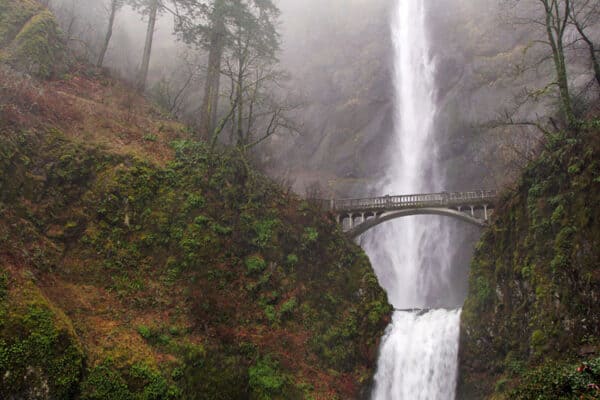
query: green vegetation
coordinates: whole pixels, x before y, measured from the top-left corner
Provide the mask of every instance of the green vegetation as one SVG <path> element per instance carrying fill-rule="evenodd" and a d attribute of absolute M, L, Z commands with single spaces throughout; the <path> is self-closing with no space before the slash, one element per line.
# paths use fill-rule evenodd
<path fill-rule="evenodd" d="M 66 71 L 66 53 L 60 29 L 53 15 L 34 1 L 8 0 L 0 0 L 0 59 L 16 68 L 34 76 L 42 78 L 49 78 Z"/>
<path fill-rule="evenodd" d="M 285 398 L 284 394 L 282 391 L 285 381 L 285 377 L 279 372 L 277 363 L 267 357 L 257 361 L 256 365 L 249 367 L 249 382 L 252 400 L 268 400 L 280 397 L 281 398 Z"/>
<path fill-rule="evenodd" d="M 569 364 L 553 362 L 547 363 L 540 367 L 526 373 L 521 376 L 519 386 L 515 389 L 510 391 L 509 398 L 517 400 L 540 399 L 548 399 L 565 400 L 569 399 L 586 400 L 598 399 L 600 376 L 600 358 L 596 358 L 589 361 L 578 364 Z"/>
<path fill-rule="evenodd" d="M 2 310 L 2 371 L 14 371 L 2 387 L 10 393 L 26 390 L 45 390 L 46 381 L 51 394 L 67 400 L 79 392 L 82 399 L 147 399 L 196 398 L 261 398 L 278 393 L 289 398 L 336 393 L 341 398 L 354 398 L 371 375 L 379 339 L 391 310 L 363 251 L 345 239 L 334 222 L 308 206 L 301 209 L 299 199 L 283 194 L 274 184 L 251 169 L 236 150 L 212 155 L 204 144 L 190 141 L 173 141 L 173 158 L 161 167 L 137 155 L 117 155 L 91 143 L 78 143 L 56 129 L 38 128 L 23 130 L 12 126 L 0 136 L 0 252 L 7 255 L 7 271 L 2 276 L 0 293 L 7 293 L 10 282 L 20 289 L 27 280 L 47 297 L 48 305 L 28 310 L 30 295 L 20 297 Z M 79 333 L 51 324 L 55 310 L 65 310 Z M 29 367 L 35 367 L 36 375 L 26 375 Z M 12 314 L 12 310 L 22 309 L 22 316 Z"/>
<path fill-rule="evenodd" d="M 254 255 L 247 258 L 245 263 L 246 263 L 247 270 L 248 274 L 256 274 L 262 272 L 266 269 L 267 266 L 265 261 L 262 257 Z"/>
<path fill-rule="evenodd" d="M 92 369 L 82 385 L 82 391 L 81 398 L 87 400 L 127 400 L 131 399 L 140 400 L 152 400 L 156 399 L 167 400 L 172 400 L 181 398 L 181 391 L 177 387 L 170 385 L 167 381 L 159 372 L 144 364 L 137 364 L 133 365 L 123 374 L 119 373 L 109 359 L 100 365 Z"/>
<path fill-rule="evenodd" d="M 503 198 L 497 209 L 494 222 L 477 247 L 471 270 L 469 295 L 464 308 L 461 353 L 461 394 L 464 398 L 477 399 L 493 395 L 499 399 L 585 399 L 598 398 L 597 359 L 589 359 L 585 373 L 577 373 L 576 368 L 600 350 L 600 304 L 597 300 L 600 283 L 599 269 L 600 261 L 600 210 L 596 205 L 600 203 L 600 148 L 598 119 L 582 125 L 580 133 L 575 137 L 563 134 L 549 136 L 544 153 L 527 168 L 516 190 Z"/>
<path fill-rule="evenodd" d="M 0 97 L 6 100 L 0 108 L 0 369 L 0 398 L 112 399 L 116 400 L 356 398 L 372 376 L 378 341 L 392 311 L 363 251 L 345 238 L 333 219 L 288 193 L 254 170 L 238 149 L 211 150 L 206 144 L 192 141 L 182 128 L 179 137 L 166 135 L 147 104 L 126 94 L 136 114 L 135 124 L 121 114 L 118 83 L 102 85 L 79 74 L 52 82 L 32 81 L 6 67 L 0 70 Z M 55 20 L 34 1 L 0 0 L 1 61 L 41 78 L 58 77 L 64 54 Z M 100 130 L 89 135 L 101 139 L 102 145 L 87 137 L 82 141 L 79 125 Z M 96 101 L 84 95 L 93 88 L 100 112 L 89 115 L 90 104 Z M 129 129 L 134 146 L 116 146 Z"/>
<path fill-rule="evenodd" d="M 18 288 L 9 291 L 4 286 L 0 300 L 0 397 L 5 398 L 19 397 L 28 398 L 36 398 L 49 395 L 55 398 L 72 398 L 77 393 L 78 385 L 83 373 L 84 354 L 66 317 L 53 309 L 45 300 L 31 282 L 22 282 Z M 3 272 L 0 285 L 6 284 L 6 276 Z"/>
<path fill-rule="evenodd" d="M 0 48 L 7 46 L 17 35 L 25 23 L 35 15 L 43 10 L 42 6 L 34 0 L 22 0 L 18 1 L 10 0 L 2 0 L 0 3 Z"/>
<path fill-rule="evenodd" d="M 353 376 L 356 381 L 365 381 L 366 365 L 372 365 L 378 339 L 391 311 L 363 252 L 343 238 L 333 221 L 325 221 L 317 211 L 307 210 L 292 223 L 282 223 L 297 200 L 284 197 L 273 184 L 248 168 L 235 152 L 213 158 L 202 143 L 174 142 L 175 159 L 163 169 L 138 159 L 112 155 L 94 147 L 75 144 L 57 132 L 7 134 L 0 141 L 5 149 L 0 164 L 12 166 L 1 172 L 4 229 L 12 230 L 16 216 L 24 216 L 29 232 L 12 235 L 1 245 L 5 252 L 21 248 L 31 249 L 23 261 L 38 273 L 49 274 L 68 285 L 99 288 L 114 298 L 120 311 L 108 316 L 119 321 L 121 312 L 137 348 L 129 352 L 87 342 L 86 349 L 95 355 L 82 387 L 84 398 L 100 398 L 110 391 L 115 398 L 168 399 L 189 387 L 188 377 L 200 376 L 222 388 L 234 380 L 243 379 L 237 387 L 249 388 L 251 398 L 264 398 L 276 392 L 287 393 L 296 390 L 295 376 L 303 371 L 306 344 L 284 345 L 295 335 L 307 337 L 312 345 L 310 367 L 336 372 L 334 376 Z M 222 353 L 232 338 L 245 336 L 247 332 L 263 332 L 274 339 L 263 342 L 260 333 L 254 346 L 271 355 L 270 361 L 252 367 L 253 358 L 229 349 L 239 372 L 224 371 L 218 356 L 210 368 L 201 361 L 188 365 L 188 335 L 198 335 L 206 329 L 219 333 L 216 340 L 205 339 L 210 352 Z M 170 313 L 174 306 L 178 310 L 169 321 L 136 324 L 126 321 L 151 313 Z M 289 354 L 294 354 L 281 373 L 289 377 L 282 381 L 268 377 L 272 368 Z M 174 360 L 158 368 L 153 353 L 167 353 Z M 182 335 L 173 335 L 168 327 L 176 323 L 189 327 Z M 77 308 L 61 295 L 54 298 L 77 315 Z M 80 379 L 63 380 L 70 390 L 76 390 Z M 8 355 L 8 363 L 15 372 L 19 361 Z M 80 329 L 93 331 L 97 328 L 80 320 Z M 37 353 L 26 357 L 42 360 L 49 359 Z M 32 169 L 43 175 L 43 180 L 28 173 Z M 81 359 L 71 367 L 81 372 Z M 313 381 L 314 391 L 326 389 Z M 64 259 L 73 260 L 68 267 L 61 266 Z M 133 368 L 140 363 L 150 369 Z M 304 257 L 289 256 L 301 252 Z"/>

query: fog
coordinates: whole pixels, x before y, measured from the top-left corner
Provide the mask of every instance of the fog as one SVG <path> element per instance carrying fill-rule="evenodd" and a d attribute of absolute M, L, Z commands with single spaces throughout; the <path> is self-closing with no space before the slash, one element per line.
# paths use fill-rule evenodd
<path fill-rule="evenodd" d="M 393 128 L 392 107 L 389 16 L 393 0 L 281 0 L 276 3 L 282 11 L 278 26 L 281 39 L 278 68 L 290 77 L 272 88 L 279 98 L 292 99 L 296 106 L 289 113 L 296 129 L 276 134 L 254 151 L 256 163 L 273 176 L 291 185 L 299 192 L 318 184 L 319 190 L 329 195 L 367 195 L 372 181 L 379 179 L 383 152 Z M 540 119 L 557 111 L 555 96 L 541 96 L 534 101 L 522 101 L 523 95 L 544 87 L 553 73 L 551 61 L 540 62 L 549 52 L 542 46 L 530 46 L 545 34 L 531 20 L 537 17 L 534 2 L 439 0 L 430 9 L 431 29 L 438 72 L 439 130 L 446 132 L 443 158 L 449 166 L 448 181 L 455 189 L 506 184 L 517 174 L 525 154 L 535 151 L 540 136 L 534 129 L 504 129 L 495 123 L 502 119 L 523 120 Z M 207 55 L 204 50 L 182 43 L 174 33 L 174 5 L 167 3 L 156 24 L 146 93 L 177 117 L 195 127 L 198 122 L 206 74 Z M 56 12 L 73 48 L 80 57 L 95 61 L 108 23 L 109 0 L 50 0 L 50 7 Z M 143 52 L 148 17 L 125 5 L 116 16 L 113 36 L 104 65 L 110 72 L 131 82 L 136 80 Z M 575 96 L 583 101 L 597 95 L 590 89 L 592 77 L 585 53 L 571 30 L 572 44 L 567 51 L 573 62 L 569 65 Z M 186 86 L 175 105 L 171 100 Z M 220 114 L 226 113 L 226 105 L 221 103 Z M 599 39 L 595 28 L 594 38 Z"/>
<path fill-rule="evenodd" d="M 277 3 L 281 11 L 278 29 L 281 36 L 278 68 L 289 76 L 269 88 L 275 97 L 296 104 L 286 112 L 286 124 L 296 128 L 279 131 L 251 152 L 253 163 L 276 180 L 300 194 L 324 198 L 369 196 L 376 193 L 389 165 L 391 142 L 394 132 L 393 49 L 390 28 L 390 15 L 394 0 L 281 0 Z M 433 58 L 436 66 L 435 123 L 437 151 L 431 154 L 442 171 L 436 171 L 448 192 L 487 188 L 498 189 L 512 185 L 530 160 L 543 148 L 544 137 L 534 125 L 561 124 L 555 87 L 555 71 L 547 46 L 535 44 L 544 40 L 544 30 L 540 28 L 537 1 L 495 0 L 436 0 L 428 13 Z M 146 93 L 178 118 L 194 127 L 198 127 L 207 73 L 207 52 L 182 43 L 174 33 L 174 16 L 165 10 L 158 18 Z M 103 4 L 89 0 L 51 0 L 76 54 L 95 62 L 108 20 L 107 1 Z M 109 72 L 135 83 L 143 52 L 147 19 L 128 6 L 117 14 L 113 39 L 106 58 L 105 67 Z M 566 34 L 568 69 L 573 96 L 579 113 L 598 95 L 586 50 L 571 28 Z M 459 293 L 466 293 L 466 275 L 473 244 L 480 235 L 480 231 L 450 222 L 450 227 L 464 239 L 455 244 L 451 264 L 457 266 L 450 275 Z M 222 75 L 220 115 L 227 115 L 230 86 Z M 589 32 L 597 43 L 600 38 L 598 26 Z M 234 143 L 233 134 L 222 136 L 222 143 Z M 176 105 L 171 101 L 178 92 L 182 94 Z"/>

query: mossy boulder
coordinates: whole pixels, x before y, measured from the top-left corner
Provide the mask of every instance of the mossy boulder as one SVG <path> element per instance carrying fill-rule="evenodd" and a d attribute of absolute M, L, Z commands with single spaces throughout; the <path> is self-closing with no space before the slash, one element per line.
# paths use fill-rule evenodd
<path fill-rule="evenodd" d="M 64 399 L 73 398 L 78 391 L 80 381 L 84 371 L 84 355 L 82 347 L 78 340 L 70 320 L 58 309 L 46 299 L 32 281 L 16 273 L 9 273 L 3 262 L 0 266 L 0 397 L 4 399 L 24 398 L 29 399 Z"/>
<path fill-rule="evenodd" d="M 28 0 L 0 0 L 0 61 L 10 65 L 16 69 L 36 77 L 45 79 L 57 76 L 66 70 L 66 48 L 63 36 L 54 16 L 37 2 Z"/>
<path fill-rule="evenodd" d="M 0 0 L 0 48 L 4 48 L 13 41 L 22 28 L 32 17 L 45 10 L 36 0 Z"/>
<path fill-rule="evenodd" d="M 600 395 L 597 359 L 600 349 L 600 162 L 600 120 L 593 120 L 584 124 L 576 135 L 561 133 L 548 137 L 545 150 L 525 171 L 516 189 L 504 196 L 498 205 L 493 223 L 478 244 L 471 267 L 470 288 L 462 316 L 459 399 L 590 399 Z M 577 372 L 578 367 L 590 362 L 593 367 Z"/>

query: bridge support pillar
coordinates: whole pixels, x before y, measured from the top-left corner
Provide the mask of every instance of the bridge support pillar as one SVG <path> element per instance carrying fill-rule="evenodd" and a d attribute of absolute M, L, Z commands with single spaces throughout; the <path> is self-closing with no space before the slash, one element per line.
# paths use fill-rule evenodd
<path fill-rule="evenodd" d="M 361 213 L 361 223 L 364 223 L 366 221 L 365 217 L 365 213 L 363 213 L 365 212 Z"/>
<path fill-rule="evenodd" d="M 352 229 L 354 228 L 354 216 L 351 212 L 349 215 L 349 228 Z"/>
<path fill-rule="evenodd" d="M 471 216 L 475 217 L 474 216 L 474 206 L 471 205 L 470 207 L 471 211 Z"/>
<path fill-rule="evenodd" d="M 486 222 L 488 219 L 488 213 L 487 206 L 488 208 L 487 204 L 483 206 L 484 208 L 484 218 Z"/>
<path fill-rule="evenodd" d="M 340 224 L 341 220 L 341 218 L 339 214 L 337 215 L 336 216 L 336 220 L 338 225 Z"/>
<path fill-rule="evenodd" d="M 457 209 L 459 212 L 462 212 L 462 206 L 458 206 Z"/>

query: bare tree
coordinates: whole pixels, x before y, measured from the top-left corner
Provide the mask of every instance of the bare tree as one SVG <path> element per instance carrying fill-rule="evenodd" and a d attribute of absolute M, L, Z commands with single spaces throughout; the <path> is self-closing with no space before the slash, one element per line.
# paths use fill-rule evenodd
<path fill-rule="evenodd" d="M 172 115 L 181 118 L 185 107 L 190 95 L 194 89 L 205 77 L 205 69 L 202 63 L 203 57 L 198 53 L 187 50 L 177 56 L 177 65 L 170 72 L 170 78 L 163 77 L 154 88 L 154 92 L 158 102 Z"/>
<path fill-rule="evenodd" d="M 568 26 L 571 13 L 571 0 L 538 0 L 543 6 L 545 22 L 544 23 L 548 40 L 547 44 L 551 47 L 556 76 L 556 84 L 559 90 L 561 107 L 565 119 L 569 127 L 573 128 L 576 124 L 576 120 L 573 108 L 572 101 L 569 89 L 569 84 L 567 66 L 565 54 L 565 33 Z"/>
<path fill-rule="evenodd" d="M 571 11 L 569 16 L 571 25 L 573 25 L 588 48 L 596 82 L 600 87 L 600 63 L 597 55 L 600 51 L 590 36 L 588 30 L 597 25 L 600 19 L 600 2 L 597 0 L 571 0 Z"/>
<path fill-rule="evenodd" d="M 570 88 L 567 49 L 573 44 L 568 41 L 567 33 L 570 23 L 572 0 L 506 0 L 504 4 L 506 9 L 512 16 L 512 24 L 527 28 L 531 38 L 524 51 L 524 64 L 515 69 L 518 76 L 522 76 L 526 73 L 531 72 L 536 73 L 547 66 L 549 61 L 552 68 L 552 79 L 543 83 L 541 87 L 534 89 L 526 88 L 517 94 L 516 107 L 508 112 L 512 117 L 518 109 L 530 102 L 538 102 L 553 93 L 557 94 L 560 112 L 567 128 L 575 129 L 577 125 Z M 547 124 L 536 121 L 538 127 Z M 529 121 L 522 121 L 521 123 L 534 124 Z M 531 54 L 534 54 L 535 59 L 531 60 Z M 536 54 L 535 49 L 540 50 Z"/>
<path fill-rule="evenodd" d="M 227 121 L 230 131 L 230 142 L 245 152 L 264 142 L 274 135 L 284 132 L 299 132 L 299 127 L 289 115 L 302 105 L 289 97 L 281 97 L 276 95 L 277 90 L 288 76 L 277 69 L 276 65 L 246 51 L 244 52 L 234 52 L 232 56 L 226 60 L 223 74 L 228 78 L 230 90 L 229 99 L 231 113 Z M 247 49 L 247 45 L 242 45 L 239 49 Z"/>

